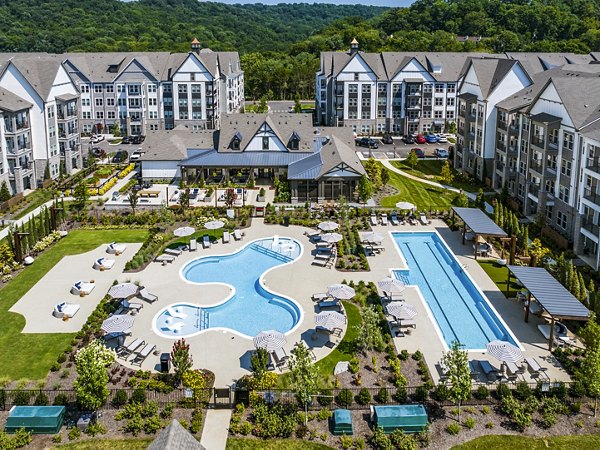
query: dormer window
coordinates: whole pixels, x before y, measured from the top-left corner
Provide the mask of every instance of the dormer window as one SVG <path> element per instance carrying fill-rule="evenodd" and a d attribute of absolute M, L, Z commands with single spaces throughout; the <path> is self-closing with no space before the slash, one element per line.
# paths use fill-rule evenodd
<path fill-rule="evenodd" d="M 240 145 L 242 138 L 240 131 L 236 132 L 230 144 L 230 148 L 233 150 L 240 150 Z"/>
<path fill-rule="evenodd" d="M 262 150 L 269 150 L 269 137 L 265 137 L 267 136 L 263 137 L 262 138 Z"/>
<path fill-rule="evenodd" d="M 294 131 L 290 137 L 289 141 L 287 146 L 289 150 L 297 150 L 299 149 L 299 145 L 300 139 L 299 135 Z"/>
<path fill-rule="evenodd" d="M 118 65 L 116 64 L 111 64 L 110 66 L 109 64 L 108 71 L 110 73 L 117 73 L 118 71 Z"/>

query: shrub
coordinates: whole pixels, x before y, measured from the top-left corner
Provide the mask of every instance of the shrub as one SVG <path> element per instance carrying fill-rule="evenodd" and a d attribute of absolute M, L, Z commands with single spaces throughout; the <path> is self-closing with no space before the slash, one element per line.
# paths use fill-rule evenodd
<path fill-rule="evenodd" d="M 346 407 L 350 406 L 353 402 L 353 396 L 352 392 L 348 389 L 342 389 L 338 394 L 336 400 L 336 401 L 339 406 Z"/>
<path fill-rule="evenodd" d="M 418 350 L 416 352 L 412 354 L 412 359 L 416 361 L 420 361 L 424 358 L 423 357 L 422 353 Z"/>
<path fill-rule="evenodd" d="M 372 398 L 371 394 L 367 388 L 362 388 L 360 390 L 356 400 L 358 404 L 362 405 L 366 405 L 371 402 Z"/>
<path fill-rule="evenodd" d="M 484 405 L 483 407 L 482 405 L 480 412 L 485 415 L 486 415 L 490 414 L 491 410 L 490 407 Z"/>
<path fill-rule="evenodd" d="M 476 424 L 476 420 L 472 417 L 468 417 L 464 422 L 465 427 L 469 429 L 473 429 L 474 428 Z"/>
<path fill-rule="evenodd" d="M 332 415 L 333 414 L 330 410 L 326 408 L 322 408 L 322 409 L 318 411 L 317 415 L 317 419 L 320 421 L 328 420 Z"/>
<path fill-rule="evenodd" d="M 163 419 L 168 419 L 172 417 L 172 413 L 174 408 L 174 405 L 170 403 L 166 405 L 165 405 L 163 409 L 160 414 L 160 417 Z"/>
<path fill-rule="evenodd" d="M 270 405 L 262 404 L 255 405 L 253 412 L 253 417 L 255 426 L 252 433 L 261 438 L 274 438 L 272 437 L 286 438 L 290 436 L 295 430 L 297 426 L 296 421 L 296 416 L 294 413 L 294 407 L 290 405 L 284 405 L 277 403 Z"/>
<path fill-rule="evenodd" d="M 403 349 L 403 351 L 402 349 L 398 355 L 398 358 L 403 361 L 405 361 L 409 359 L 410 355 L 408 351 L 409 350 Z"/>
<path fill-rule="evenodd" d="M 41 392 L 37 394 L 34 401 L 34 405 L 39 406 L 46 406 L 49 404 L 49 400 L 47 396 L 47 395 L 42 392 Z"/>
<path fill-rule="evenodd" d="M 395 396 L 394 396 L 396 401 L 400 403 L 405 403 L 408 399 L 408 395 L 407 391 L 405 387 L 399 387 L 396 392 Z"/>
<path fill-rule="evenodd" d="M 138 388 L 139 389 L 135 389 L 131 396 L 130 401 L 133 403 L 144 403 L 146 400 L 146 393 L 144 389 Z"/>
<path fill-rule="evenodd" d="M 492 422 L 488 422 L 485 424 L 485 428 L 488 429 L 493 429 L 495 426 L 496 425 Z"/>
<path fill-rule="evenodd" d="M 26 391 L 18 390 L 14 393 L 13 400 L 13 404 L 16 405 L 20 406 L 25 405 L 29 405 L 31 396 L 30 392 Z"/>
<path fill-rule="evenodd" d="M 388 389 L 384 387 L 383 387 L 378 391 L 377 396 L 377 401 L 380 403 L 387 403 L 390 399 L 390 395 Z"/>
<path fill-rule="evenodd" d="M 461 426 L 457 423 L 454 422 L 449 424 L 446 427 L 446 432 L 451 435 L 457 435 L 459 434 L 461 430 Z"/>
<path fill-rule="evenodd" d="M 497 398 L 501 400 L 506 397 L 512 397 L 512 393 L 509 387 L 505 384 L 501 383 L 496 387 L 496 391 L 495 391 Z"/>
<path fill-rule="evenodd" d="M 354 440 L 352 436 L 346 436 L 344 433 L 343 435 L 339 437 L 340 441 L 341 448 L 344 449 L 350 449 L 354 442 Z"/>
<path fill-rule="evenodd" d="M 514 396 L 519 400 L 524 401 L 528 398 L 533 394 L 532 391 L 527 382 L 523 381 L 517 383 L 516 388 L 513 393 Z"/>
<path fill-rule="evenodd" d="M 24 428 L 20 428 L 22 429 L 17 430 L 15 434 L 10 435 L 4 432 L 0 432 L 0 449 L 14 449 L 27 446 L 31 443 L 31 432 L 27 432 Z"/>
<path fill-rule="evenodd" d="M 419 447 L 419 443 L 416 435 L 412 434 L 407 434 L 402 431 L 398 429 L 390 434 L 390 439 L 395 449 L 402 450 L 417 450 Z"/>
<path fill-rule="evenodd" d="M 569 389 L 569 394 L 571 397 L 578 398 L 583 397 L 587 394 L 585 386 L 581 381 L 576 381 L 571 384 L 571 385 Z"/>
<path fill-rule="evenodd" d="M 54 400 L 53 404 L 56 406 L 67 406 L 69 402 L 68 396 L 66 394 L 60 393 L 62 394 L 57 394 Z"/>
<path fill-rule="evenodd" d="M 360 367 L 360 363 L 358 358 L 354 357 L 349 362 L 349 370 L 351 374 L 355 374 L 358 373 Z"/>
<path fill-rule="evenodd" d="M 429 395 L 429 391 L 428 386 L 424 385 L 421 385 L 416 388 L 414 395 L 414 399 L 418 402 L 425 402 L 427 399 Z"/>
<path fill-rule="evenodd" d="M 68 438 L 69 440 L 73 440 L 77 439 L 81 436 L 81 432 L 78 427 L 74 427 L 70 429 L 68 433 Z"/>
<path fill-rule="evenodd" d="M 51 365 L 50 369 L 52 372 L 56 372 L 60 370 L 61 366 L 58 362 L 56 362 Z"/>
<path fill-rule="evenodd" d="M 501 411 L 505 414 L 518 429 L 522 431 L 526 428 L 531 425 L 532 421 L 531 413 L 527 410 L 527 405 L 523 405 L 511 396 L 504 396 L 501 401 L 500 406 Z"/>
<path fill-rule="evenodd" d="M 112 401 L 113 406 L 118 408 L 124 405 L 128 402 L 128 396 L 126 391 L 122 390 L 117 390 Z"/>
<path fill-rule="evenodd" d="M 252 430 L 252 424 L 246 420 L 239 425 L 239 433 L 245 436 L 250 434 Z"/>
<path fill-rule="evenodd" d="M 89 425 L 85 431 L 86 434 L 93 437 L 99 434 L 106 434 L 107 432 L 107 428 L 102 424 L 97 421 Z"/>
<path fill-rule="evenodd" d="M 482 385 L 477 388 L 473 395 L 477 400 L 483 400 L 487 399 L 489 395 L 489 391 L 487 387 Z"/>
<path fill-rule="evenodd" d="M 52 442 L 58 444 L 62 442 L 62 436 L 59 434 L 57 434 L 52 437 Z"/>
<path fill-rule="evenodd" d="M 447 386 L 443 384 L 439 384 L 435 389 L 432 394 L 432 398 L 437 401 L 441 402 L 446 401 L 449 397 L 449 391 Z"/>
<path fill-rule="evenodd" d="M 568 393 L 567 387 L 566 386 L 564 382 L 561 382 L 557 385 L 552 387 L 551 390 L 551 394 L 557 398 L 562 400 L 566 398 Z"/>
<path fill-rule="evenodd" d="M 389 437 L 384 433 L 383 429 L 379 427 L 375 430 L 374 430 L 373 434 L 370 439 L 370 442 L 373 448 L 379 450 L 393 450 L 393 446 L 391 442 Z"/>
<path fill-rule="evenodd" d="M 201 430 L 202 426 L 203 417 L 201 409 L 195 409 L 192 413 L 192 419 L 190 425 L 190 431 L 193 433 L 197 433 Z"/>

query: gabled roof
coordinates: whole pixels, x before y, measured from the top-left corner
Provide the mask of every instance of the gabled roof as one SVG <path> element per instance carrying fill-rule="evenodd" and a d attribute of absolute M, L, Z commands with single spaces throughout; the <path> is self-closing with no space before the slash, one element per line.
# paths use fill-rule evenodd
<path fill-rule="evenodd" d="M 483 99 L 487 99 L 489 96 L 518 62 L 516 61 L 504 59 L 490 59 L 475 59 L 471 60 L 470 65 L 473 69 L 477 78 Z"/>
<path fill-rule="evenodd" d="M 188 149 L 212 150 L 215 146 L 215 138 L 216 132 L 212 130 L 202 131 L 192 131 L 182 126 L 179 126 L 172 130 L 149 131 L 141 147 L 145 153 L 142 155 L 141 160 L 148 161 L 152 160 L 159 161 L 168 161 L 179 160 L 189 157 Z"/>
<path fill-rule="evenodd" d="M 33 105 L 29 102 L 23 99 L 17 95 L 3 88 L 0 88 L 0 110 L 6 110 L 11 112 L 15 112 L 31 108 Z"/>
<path fill-rule="evenodd" d="M 61 60 L 54 55 L 44 53 L 22 54 L 5 54 L 0 55 L 4 62 L 1 73 L 3 73 L 11 63 L 27 81 L 41 98 L 45 101 L 47 100 L 61 64 Z"/>
<path fill-rule="evenodd" d="M 148 446 L 148 450 L 204 450 L 204 448 L 175 418 L 168 427 L 161 431 L 151 444 Z"/>
<path fill-rule="evenodd" d="M 510 59 L 519 61 L 530 76 L 560 66 L 567 64 L 587 64 L 594 60 L 590 54 L 584 55 L 569 53 L 546 53 L 524 52 L 506 52 L 505 55 Z"/>

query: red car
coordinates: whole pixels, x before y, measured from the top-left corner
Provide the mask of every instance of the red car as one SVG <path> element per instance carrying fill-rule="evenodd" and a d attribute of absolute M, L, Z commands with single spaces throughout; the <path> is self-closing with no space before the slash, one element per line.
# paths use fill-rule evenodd
<path fill-rule="evenodd" d="M 424 144 L 428 142 L 427 141 L 426 139 L 422 134 L 418 134 L 415 140 L 416 142 L 420 144 Z"/>

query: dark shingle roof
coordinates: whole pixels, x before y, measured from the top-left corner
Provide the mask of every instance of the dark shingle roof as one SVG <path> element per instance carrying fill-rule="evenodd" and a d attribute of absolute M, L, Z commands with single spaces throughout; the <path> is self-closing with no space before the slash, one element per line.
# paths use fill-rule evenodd
<path fill-rule="evenodd" d="M 12 112 L 16 112 L 22 110 L 31 108 L 33 105 L 29 102 L 25 100 L 13 93 L 3 88 L 0 88 L 0 110 L 7 110 Z"/>
<path fill-rule="evenodd" d="M 205 448 L 174 418 L 170 425 L 162 431 L 148 447 L 148 450 L 205 450 Z"/>

